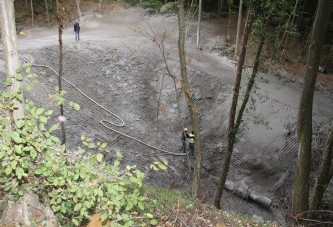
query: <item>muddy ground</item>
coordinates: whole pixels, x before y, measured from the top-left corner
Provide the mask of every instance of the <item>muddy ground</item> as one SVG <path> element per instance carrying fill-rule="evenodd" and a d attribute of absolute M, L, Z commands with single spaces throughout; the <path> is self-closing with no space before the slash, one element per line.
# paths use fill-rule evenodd
<path fill-rule="evenodd" d="M 177 18 L 173 15 L 146 15 L 142 9 L 124 9 L 109 15 L 86 15 L 81 24 L 81 42 L 74 41 L 74 35 L 71 26 L 64 31 L 64 89 L 67 93 L 66 98 L 80 104 L 81 109 L 78 113 L 66 106 L 68 145 L 74 149 L 79 143 L 79 135 L 84 134 L 99 140 L 108 142 L 112 149 L 122 151 L 124 155 L 123 165 L 136 164 L 147 173 L 147 182 L 171 188 L 190 189 L 192 178 L 192 160 L 180 153 L 180 136 L 183 125 L 191 129 L 189 115 L 183 97 L 178 105 L 173 83 L 166 70 L 161 53 L 155 43 L 147 38 L 147 34 L 159 34 L 165 30 L 171 35 L 165 42 L 168 64 L 174 74 L 179 76 L 179 69 L 177 43 Z M 272 208 L 266 209 L 250 201 L 243 200 L 228 192 L 223 193 L 222 205 L 223 209 L 246 214 L 258 220 L 264 219 L 283 224 L 289 203 L 293 170 L 297 156 L 296 129 L 297 111 L 302 81 L 281 73 L 259 74 L 250 108 L 246 113 L 242 132 L 233 155 L 228 179 L 235 182 L 244 180 L 250 189 L 273 200 Z M 206 21 L 203 25 L 202 51 L 195 49 L 195 25 L 189 28 L 190 36 L 187 41 L 188 71 L 194 94 L 195 103 L 200 114 L 200 123 L 203 146 L 202 188 L 204 200 L 211 201 L 214 197 L 218 177 L 226 146 L 226 133 L 231 95 L 235 74 L 235 63 L 224 56 L 220 56 L 215 50 L 224 46 L 223 37 L 213 35 L 216 27 Z M 35 85 L 32 93 L 26 95 L 41 105 L 48 106 L 47 93 L 52 93 L 57 81 L 55 73 L 43 66 L 51 67 L 58 72 L 58 59 L 57 30 L 35 29 L 26 31 L 27 36 L 19 38 L 20 55 L 35 64 L 34 71 L 39 73 L 39 83 Z M 333 97 L 330 91 L 316 90 L 313 115 L 314 133 L 313 145 L 314 151 L 314 163 L 318 163 L 318 156 L 323 147 L 328 125 L 333 117 Z M 155 172 L 147 168 L 150 163 L 157 160 L 167 160 L 169 164 L 168 171 Z M 157 120 L 157 107 L 159 92 L 162 82 L 161 103 Z M 110 162 L 114 157 L 114 152 L 105 156 Z M 3 72 L 3 61 L 1 61 L 1 71 Z"/>

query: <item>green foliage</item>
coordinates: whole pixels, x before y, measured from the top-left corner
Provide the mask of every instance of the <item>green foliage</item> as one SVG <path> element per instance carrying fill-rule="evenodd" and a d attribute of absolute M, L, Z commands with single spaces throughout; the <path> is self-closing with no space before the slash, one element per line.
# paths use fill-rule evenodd
<path fill-rule="evenodd" d="M 299 35 L 298 29 L 295 20 L 291 20 L 291 16 L 293 13 L 295 2 L 286 0 L 276 1 L 268 0 L 270 1 L 256 1 L 255 14 L 254 13 L 255 19 L 253 23 L 252 33 L 254 39 L 259 39 L 262 37 L 266 37 L 266 43 L 269 54 L 272 59 L 276 57 L 279 50 L 278 49 L 281 43 L 281 41 L 285 41 L 287 36 L 290 37 L 297 38 Z"/>
<path fill-rule="evenodd" d="M 144 198 L 142 194 L 142 186 L 144 174 L 134 166 L 127 166 L 124 170 L 120 170 L 120 160 L 122 156 L 121 152 L 116 153 L 117 157 L 111 166 L 105 162 L 103 153 L 110 152 L 105 142 L 95 142 L 82 134 L 81 138 L 83 147 L 79 146 L 76 150 L 70 151 L 64 145 L 60 145 L 60 141 L 54 134 L 59 127 L 58 123 L 52 124 L 50 121 L 53 111 L 38 107 L 30 100 L 25 100 L 25 117 L 14 122 L 12 116 L 14 99 L 21 99 L 21 93 L 11 95 L 3 91 L 0 100 L 0 160 L 1 164 L 0 173 L 0 184 L 4 191 L 16 197 L 22 196 L 26 191 L 31 190 L 42 196 L 43 200 L 48 202 L 62 226 L 79 226 L 93 214 L 100 213 L 103 220 L 108 220 L 123 226 L 132 226 L 137 224 L 138 220 L 142 220 L 139 222 L 155 223 L 151 214 L 145 213 Z M 63 96 L 54 95 L 52 97 L 58 104 L 64 102 Z M 161 169 L 165 169 L 167 165 L 159 163 L 153 163 Z M 78 104 L 70 102 L 71 107 L 79 110 Z M 93 149 L 99 153 L 93 154 L 85 150 Z M 144 216 L 144 219 L 134 219 L 136 215 Z"/>
<path fill-rule="evenodd" d="M 166 170 L 167 168 L 168 163 L 166 160 L 162 162 L 155 161 L 157 162 L 152 162 L 154 163 L 150 164 L 150 168 L 156 171 L 161 170 Z"/>
<path fill-rule="evenodd" d="M 159 0 L 148 0 L 143 2 L 143 7 L 147 9 L 146 10 L 150 13 L 154 13 L 159 12 L 163 4 L 163 1 Z"/>
<path fill-rule="evenodd" d="M 173 13 L 178 12 L 178 3 L 176 2 L 169 2 L 167 3 L 162 6 L 161 5 L 160 12 L 162 13 L 175 12 Z"/>
<path fill-rule="evenodd" d="M 184 191 L 176 190 L 170 190 L 165 188 L 148 185 L 144 185 L 143 188 L 144 194 L 147 199 L 145 204 L 149 210 L 154 210 L 157 217 L 168 216 L 174 212 L 173 208 L 176 206 L 183 212 L 192 211 L 195 207 L 196 201 L 190 194 Z M 156 225 L 158 221 L 152 219 L 150 223 L 152 225 Z M 147 217 L 153 218 L 153 215 L 146 214 Z"/>
<path fill-rule="evenodd" d="M 129 5 L 134 6 L 140 3 L 139 0 L 125 0 Z"/>
<path fill-rule="evenodd" d="M 103 220 L 110 220 L 123 226 L 131 226 L 134 224 L 133 215 L 143 212 L 144 208 L 143 202 L 144 198 L 141 194 L 141 187 L 144 174 L 134 167 L 128 167 L 122 171 L 119 168 L 119 161 L 117 158 L 111 167 L 103 161 L 103 156 L 101 153 L 95 154 L 86 154 L 83 148 L 79 147 L 77 152 L 79 154 L 71 163 L 63 150 L 56 152 L 48 152 L 43 163 L 35 169 L 35 174 L 39 176 L 39 182 L 44 186 L 43 191 L 47 192 L 51 207 L 56 214 L 61 223 L 66 223 L 69 217 L 71 223 L 78 225 L 84 220 L 88 218 L 94 213 L 100 213 Z"/>

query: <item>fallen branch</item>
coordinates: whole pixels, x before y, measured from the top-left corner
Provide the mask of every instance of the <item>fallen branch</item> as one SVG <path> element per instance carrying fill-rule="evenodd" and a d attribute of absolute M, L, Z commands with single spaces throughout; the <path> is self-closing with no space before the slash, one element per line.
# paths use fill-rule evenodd
<path fill-rule="evenodd" d="M 299 218 L 297 219 L 303 221 L 315 222 L 313 223 L 327 224 L 333 225 L 333 222 L 326 222 L 313 219 Z"/>

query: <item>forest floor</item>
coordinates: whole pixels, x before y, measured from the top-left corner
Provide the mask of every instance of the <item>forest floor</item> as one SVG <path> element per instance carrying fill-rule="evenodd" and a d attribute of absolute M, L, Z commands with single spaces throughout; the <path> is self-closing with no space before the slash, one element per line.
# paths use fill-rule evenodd
<path fill-rule="evenodd" d="M 64 32 L 65 78 L 73 83 L 64 85 L 68 99 L 78 102 L 82 106 L 79 113 L 68 110 L 67 128 L 70 144 L 73 148 L 79 143 L 77 136 L 84 133 L 97 139 L 108 142 L 114 150 L 121 150 L 124 154 L 124 165 L 134 163 L 145 169 L 152 161 L 168 161 L 169 171 L 156 173 L 146 170 L 147 182 L 165 187 L 189 190 L 191 188 L 193 160 L 184 156 L 179 152 L 180 144 L 179 137 L 183 126 L 190 126 L 190 121 L 185 102 L 183 98 L 177 103 L 172 81 L 166 75 L 165 65 L 155 42 L 165 30 L 168 35 L 165 45 L 167 61 L 172 71 L 179 76 L 179 69 L 177 43 L 177 17 L 173 15 L 148 15 L 143 9 L 116 7 L 105 11 L 100 15 L 94 11 L 85 11 L 81 24 L 81 42 L 74 41 L 73 23 L 69 23 Z M 285 226 L 285 214 L 288 213 L 293 164 L 297 156 L 297 146 L 295 133 L 298 103 L 305 66 L 298 60 L 294 65 L 270 63 L 263 67 L 254 97 L 255 110 L 246 114 L 247 122 L 235 150 L 228 179 L 237 182 L 245 182 L 253 191 L 271 198 L 273 202 L 269 210 L 252 202 L 243 200 L 229 192 L 225 192 L 222 199 L 223 209 L 245 214 L 259 222 L 265 219 Z M 228 18 L 203 20 L 202 31 L 201 50 L 195 49 L 195 23 L 189 27 L 189 37 L 187 41 L 188 71 L 200 117 L 201 131 L 203 139 L 202 190 L 206 201 L 211 202 L 214 196 L 219 170 L 225 149 L 225 137 L 231 93 L 235 75 L 235 60 L 232 55 L 235 26 L 234 18 L 229 29 L 230 37 L 226 42 Z M 40 26 L 31 29 L 24 26 L 20 30 L 26 34 L 18 39 L 22 56 L 37 65 L 46 65 L 58 69 L 58 39 L 56 26 L 50 29 Z M 314 104 L 314 164 L 317 160 L 326 134 L 326 123 L 332 120 L 333 100 L 331 91 L 333 84 L 332 74 L 319 75 Z M 44 76 L 40 76 L 41 82 L 29 96 L 41 105 L 48 106 L 48 101 L 44 98 L 56 83 L 53 73 L 42 67 L 35 67 L 36 72 Z M 86 94 L 108 110 L 103 110 L 86 99 Z M 163 84 L 159 109 L 159 118 L 157 119 L 157 102 L 161 85 Z M 125 127 L 114 127 L 121 119 L 126 122 Z M 299 56 L 285 55 L 292 59 L 299 59 Z M 111 162 L 113 158 L 112 154 L 106 157 Z M 250 46 L 250 55 L 255 50 Z"/>

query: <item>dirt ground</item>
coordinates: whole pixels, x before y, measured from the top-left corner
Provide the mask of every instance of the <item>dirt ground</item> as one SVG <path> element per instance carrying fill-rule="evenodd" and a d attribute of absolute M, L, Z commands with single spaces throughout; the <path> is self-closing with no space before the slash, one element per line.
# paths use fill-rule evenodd
<path fill-rule="evenodd" d="M 124 153 L 123 165 L 136 164 L 146 171 L 147 182 L 171 188 L 190 189 L 192 180 L 193 160 L 180 153 L 180 136 L 183 126 L 190 128 L 190 121 L 185 100 L 181 97 L 178 104 L 172 80 L 168 76 L 161 54 L 155 43 L 146 37 L 152 34 L 157 37 L 165 30 L 170 35 L 165 43 L 168 65 L 174 74 L 179 76 L 179 69 L 177 43 L 177 19 L 175 15 L 146 15 L 143 9 L 130 8 L 116 11 L 109 14 L 85 14 L 81 24 L 81 42 L 74 41 L 74 34 L 71 27 L 66 28 L 63 36 L 65 61 L 64 70 L 64 89 L 67 93 L 66 98 L 80 104 L 81 108 L 79 112 L 66 108 L 68 140 L 73 150 L 79 143 L 79 134 L 85 134 L 98 140 L 106 141 L 115 150 L 120 150 Z M 263 208 L 253 202 L 243 200 L 226 191 L 221 201 L 223 209 L 246 214 L 258 221 L 266 220 L 285 225 L 285 215 L 288 211 L 293 169 L 297 155 L 296 130 L 297 111 L 302 81 L 299 77 L 293 76 L 286 70 L 270 70 L 269 73 L 260 73 L 250 107 L 245 116 L 242 133 L 235 148 L 228 179 L 235 182 L 244 181 L 252 191 L 272 199 L 273 203 L 269 209 Z M 190 36 L 187 40 L 188 72 L 198 110 L 203 144 L 202 189 L 205 199 L 209 202 L 213 200 L 226 145 L 226 133 L 231 95 L 235 74 L 235 62 L 227 56 L 231 46 L 225 42 L 222 29 L 225 21 L 204 21 L 203 26 L 201 50 L 195 49 L 195 24 L 189 26 Z M 34 70 L 41 75 L 32 93 L 27 96 L 42 105 L 48 106 L 47 94 L 52 92 L 57 80 L 54 73 L 48 67 L 58 70 L 57 30 L 40 28 L 26 31 L 27 36 L 18 38 L 21 56 L 34 64 Z M 313 114 L 314 134 L 313 144 L 315 165 L 318 161 L 318 157 L 323 146 L 327 132 L 328 122 L 332 121 L 333 99 L 332 93 L 322 85 L 316 91 Z M 147 168 L 152 161 L 167 161 L 169 166 L 168 171 L 154 172 Z M 162 85 L 161 104 L 157 107 L 159 91 Z M 114 156 L 112 152 L 106 157 L 111 163 Z M 0 65 L 3 76 L 3 60 Z M 329 73 L 324 79 L 332 77 Z M 160 114 L 157 120 L 157 108 Z M 323 81 L 326 86 L 330 83 Z"/>

